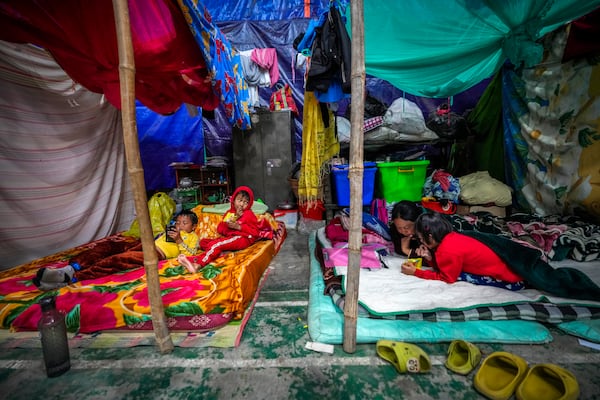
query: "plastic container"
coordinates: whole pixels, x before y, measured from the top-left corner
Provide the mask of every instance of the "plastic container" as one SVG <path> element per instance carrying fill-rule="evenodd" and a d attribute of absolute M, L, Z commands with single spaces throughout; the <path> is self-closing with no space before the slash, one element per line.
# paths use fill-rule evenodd
<path fill-rule="evenodd" d="M 377 176 L 378 196 L 385 199 L 388 202 L 394 202 L 402 200 L 417 201 L 421 201 L 424 183 L 426 178 L 427 168 L 430 162 L 429 160 L 418 160 L 418 161 L 384 162 L 377 164 Z"/>
<path fill-rule="evenodd" d="M 312 204 L 306 203 L 299 205 L 299 211 L 303 218 L 314 220 L 324 220 L 323 215 L 325 211 L 325 207 L 322 201 L 318 200 Z"/>
<path fill-rule="evenodd" d="M 61 375 L 70 369 L 70 357 L 65 318 L 56 308 L 55 303 L 55 296 L 41 298 L 40 303 L 42 314 L 38 323 L 38 327 L 40 334 L 44 360 L 46 371 L 48 377 L 55 377 Z"/>
<path fill-rule="evenodd" d="M 332 168 L 336 197 L 336 204 L 339 206 L 350 206 L 350 193 L 349 170 L 349 164 L 343 164 L 341 165 L 333 165 Z M 370 205 L 373 198 L 375 185 L 375 180 L 377 169 L 377 164 L 373 162 L 366 162 L 362 165 L 364 166 L 363 175 L 363 191 L 362 198 L 363 200 L 362 205 Z"/>
<path fill-rule="evenodd" d="M 285 224 L 286 228 L 295 229 L 297 224 L 298 218 L 298 209 L 279 209 L 279 208 L 274 211 L 274 216 L 277 221 L 281 221 Z M 322 216 L 322 210 L 321 212 L 321 218 Z"/>

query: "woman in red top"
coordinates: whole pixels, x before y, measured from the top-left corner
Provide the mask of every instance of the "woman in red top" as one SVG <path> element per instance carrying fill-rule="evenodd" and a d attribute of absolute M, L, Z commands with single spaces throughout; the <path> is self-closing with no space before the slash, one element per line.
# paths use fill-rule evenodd
<path fill-rule="evenodd" d="M 424 257 L 435 270 L 417 269 L 413 263 L 407 261 L 402 267 L 403 273 L 425 279 L 440 280 L 451 283 L 461 280 L 466 280 L 474 282 L 487 284 L 485 279 L 478 278 L 489 278 L 509 285 L 517 283 L 522 287 L 523 278 L 511 270 L 509 266 L 493 251 L 483 243 L 473 238 L 454 231 L 451 223 L 441 214 L 430 212 L 419 216 L 415 223 L 415 230 L 417 236 L 426 248 L 417 250 L 419 256 Z M 467 279 L 465 275 L 475 277 L 475 279 Z"/>

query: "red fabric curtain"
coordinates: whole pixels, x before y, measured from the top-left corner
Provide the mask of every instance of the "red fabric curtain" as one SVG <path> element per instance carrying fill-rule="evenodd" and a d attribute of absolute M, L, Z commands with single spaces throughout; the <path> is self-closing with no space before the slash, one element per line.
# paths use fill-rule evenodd
<path fill-rule="evenodd" d="M 600 54 L 600 41 L 597 39 L 600 34 L 600 7 L 594 11 L 572 22 L 570 28 L 569 35 L 563 55 L 563 62 L 582 57 Z"/>
<path fill-rule="evenodd" d="M 10 0 L 0 2 L 0 39 L 7 41 L 34 44 L 46 48 L 71 78 L 91 91 L 104 94 L 109 102 L 120 109 L 119 75 L 119 62 L 112 0 L 83 1 L 79 0 Z M 149 108 L 160 114 L 169 114 L 178 109 L 183 102 L 199 106 L 207 110 L 214 110 L 220 101 L 213 93 L 205 62 L 178 6 L 169 0 L 129 0 L 130 15 L 136 72 L 136 98 Z"/>

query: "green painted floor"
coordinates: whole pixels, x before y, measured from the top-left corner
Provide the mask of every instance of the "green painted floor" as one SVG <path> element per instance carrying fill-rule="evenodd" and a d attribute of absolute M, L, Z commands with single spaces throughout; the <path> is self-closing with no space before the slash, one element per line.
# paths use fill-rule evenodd
<path fill-rule="evenodd" d="M 472 387 L 473 374 L 462 376 L 450 372 L 443 366 L 447 344 L 420 344 L 429 355 L 433 364 L 432 373 L 417 375 L 399 375 L 392 366 L 377 356 L 374 344 L 357 345 L 356 353 L 348 354 L 338 344 L 333 355 L 314 352 L 303 348 L 310 339 L 306 327 L 309 272 L 307 234 L 291 231 L 282 249 L 270 266 L 271 270 L 238 348 L 188 348 L 176 347 L 172 353 L 162 356 L 155 346 L 103 349 L 81 348 L 71 349 L 72 369 L 62 376 L 50 379 L 45 376 L 40 349 L 2 349 L 0 356 L 0 399 L 294 399 L 466 399 L 484 399 Z M 484 355 L 501 349 L 520 355 L 530 363 L 552 362 L 569 369 L 578 379 L 581 390 L 581 399 L 600 399 L 600 352 L 580 345 L 575 338 L 553 330 L 554 342 L 544 345 L 517 345 L 479 344 Z"/>

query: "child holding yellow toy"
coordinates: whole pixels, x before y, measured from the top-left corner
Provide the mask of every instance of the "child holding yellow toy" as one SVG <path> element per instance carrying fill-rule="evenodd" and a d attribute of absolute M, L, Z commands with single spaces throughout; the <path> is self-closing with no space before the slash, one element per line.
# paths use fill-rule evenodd
<path fill-rule="evenodd" d="M 196 272 L 218 257 L 222 251 L 240 250 L 248 247 L 254 243 L 259 239 L 259 223 L 257 217 L 251 209 L 254 200 L 252 190 L 246 186 L 241 186 L 236 189 L 231 197 L 231 204 L 230 208 L 224 215 L 222 220 L 217 227 L 217 232 L 222 236 L 215 239 L 200 239 L 200 247 L 204 252 L 192 262 L 184 255 L 178 256 L 178 261 L 188 269 L 192 273 Z"/>

